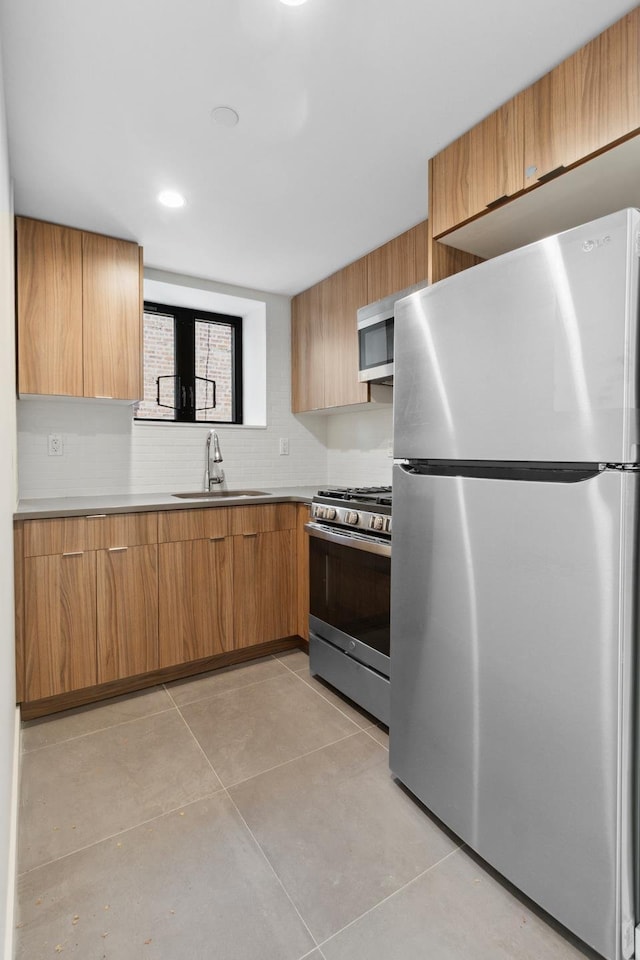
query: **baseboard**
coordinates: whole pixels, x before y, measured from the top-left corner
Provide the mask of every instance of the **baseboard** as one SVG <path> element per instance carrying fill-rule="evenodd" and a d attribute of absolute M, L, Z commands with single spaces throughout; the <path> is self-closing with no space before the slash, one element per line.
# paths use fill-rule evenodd
<path fill-rule="evenodd" d="M 12 774 L 12 786 L 10 820 L 10 835 L 8 856 L 7 895 L 5 918 L 5 929 L 4 960 L 13 960 L 14 954 L 14 941 L 17 873 L 17 839 L 19 788 L 20 758 L 20 708 L 16 707 L 15 716 L 14 739 L 14 750 Z"/>

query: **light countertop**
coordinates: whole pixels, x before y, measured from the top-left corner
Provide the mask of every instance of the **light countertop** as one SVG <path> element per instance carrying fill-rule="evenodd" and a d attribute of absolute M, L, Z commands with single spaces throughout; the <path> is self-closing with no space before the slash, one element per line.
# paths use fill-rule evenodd
<path fill-rule="evenodd" d="M 145 512 L 150 511 L 189 509 L 259 504 L 274 502 L 298 502 L 309 503 L 319 486 L 272 487 L 257 485 L 253 488 L 264 492 L 264 496 L 244 497 L 227 496 L 220 498 L 213 495 L 209 498 L 187 499 L 178 498 L 169 493 L 116 494 L 101 496 L 83 496 L 28 499 L 20 500 L 14 518 L 21 520 L 104 514 Z"/>

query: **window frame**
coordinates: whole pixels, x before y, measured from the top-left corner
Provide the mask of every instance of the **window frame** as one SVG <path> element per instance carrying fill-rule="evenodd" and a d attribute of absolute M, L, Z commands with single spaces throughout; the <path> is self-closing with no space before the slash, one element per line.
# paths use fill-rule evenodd
<path fill-rule="evenodd" d="M 181 378 L 194 389 L 185 393 L 187 398 L 190 392 L 194 402 L 183 406 L 176 405 L 174 419 L 158 417 L 139 417 L 134 414 L 134 420 L 138 423 L 170 424 L 183 423 L 199 425 L 214 424 L 243 425 L 243 382 L 242 341 L 242 317 L 189 307 L 170 305 L 144 299 L 142 322 L 142 359 L 144 383 L 144 313 L 174 317 L 174 375 L 176 379 L 176 404 L 178 404 Z M 232 375 L 231 410 L 231 420 L 196 419 L 195 398 L 196 367 L 195 362 L 195 333 L 197 321 L 212 322 L 229 326 L 233 330 L 231 367 Z"/>

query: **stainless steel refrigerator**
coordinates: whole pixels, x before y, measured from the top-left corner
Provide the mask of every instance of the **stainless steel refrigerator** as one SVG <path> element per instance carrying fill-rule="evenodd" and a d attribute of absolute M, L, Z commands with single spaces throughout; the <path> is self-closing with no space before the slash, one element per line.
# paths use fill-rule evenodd
<path fill-rule="evenodd" d="M 639 310 L 640 213 L 628 209 L 481 264 L 398 302 L 395 318 L 394 458 L 393 517 L 390 764 L 392 772 L 434 813 L 497 870 L 594 949 L 612 960 L 634 956 L 634 930 L 640 916 L 638 866 L 638 463 L 640 455 L 638 332 Z"/>

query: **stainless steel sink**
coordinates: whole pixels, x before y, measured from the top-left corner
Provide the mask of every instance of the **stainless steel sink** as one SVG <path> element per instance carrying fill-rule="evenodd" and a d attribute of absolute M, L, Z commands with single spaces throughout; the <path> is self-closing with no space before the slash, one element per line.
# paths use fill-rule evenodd
<path fill-rule="evenodd" d="M 251 490 L 223 490 L 225 491 L 212 492 L 202 491 L 183 493 L 175 493 L 170 496 L 182 499 L 207 499 L 216 500 L 222 498 L 233 498 L 256 497 L 269 496 L 270 494 L 261 491 Z"/>

